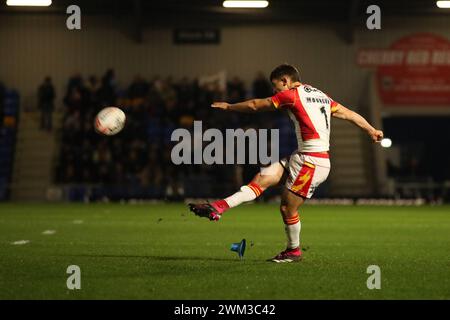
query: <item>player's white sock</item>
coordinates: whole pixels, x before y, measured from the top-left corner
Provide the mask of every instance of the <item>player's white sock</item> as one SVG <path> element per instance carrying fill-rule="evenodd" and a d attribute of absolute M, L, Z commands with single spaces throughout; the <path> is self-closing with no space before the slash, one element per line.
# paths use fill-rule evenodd
<path fill-rule="evenodd" d="M 287 238 L 287 247 L 288 249 L 292 249 L 296 248 L 300 246 L 300 240 L 301 222 L 300 222 L 298 214 L 297 213 L 294 217 L 290 218 L 284 219 L 285 225 L 285 230 Z"/>
<path fill-rule="evenodd" d="M 224 199 L 230 208 L 235 207 L 245 202 L 247 202 L 255 200 L 258 196 L 262 194 L 263 190 L 258 185 L 254 183 L 250 183 L 249 185 L 242 186 L 239 191 L 232 195 Z"/>

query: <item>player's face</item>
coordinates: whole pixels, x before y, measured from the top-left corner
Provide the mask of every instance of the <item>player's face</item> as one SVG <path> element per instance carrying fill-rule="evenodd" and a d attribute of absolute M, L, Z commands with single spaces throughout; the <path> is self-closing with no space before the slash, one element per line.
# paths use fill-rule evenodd
<path fill-rule="evenodd" d="M 291 79 L 288 77 L 283 77 L 279 79 L 273 79 L 272 82 L 273 88 L 275 92 L 279 92 L 291 89 L 293 87 L 293 83 Z"/>

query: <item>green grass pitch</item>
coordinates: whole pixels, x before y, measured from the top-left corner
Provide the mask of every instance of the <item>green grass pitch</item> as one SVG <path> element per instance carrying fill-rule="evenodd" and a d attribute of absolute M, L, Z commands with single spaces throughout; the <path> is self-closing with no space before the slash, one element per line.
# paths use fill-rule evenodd
<path fill-rule="evenodd" d="M 301 212 L 302 226 L 302 246 L 307 249 L 301 263 L 277 264 L 264 261 L 282 250 L 285 244 L 284 228 L 276 204 L 259 204 L 245 205 L 227 212 L 221 221 L 216 223 L 194 216 L 181 204 L 146 204 L 136 205 L 114 204 L 63 204 L 45 205 L 1 204 L 0 209 L 0 299 L 450 299 L 450 206 L 402 207 L 330 206 L 304 206 Z M 66 285 L 68 265 L 78 265 L 81 269 L 81 290 L 68 290 Z M 369 290 L 366 285 L 368 265 L 378 265 L 381 269 L 381 290 Z M 230 249 L 231 243 L 238 242 L 243 238 L 247 238 L 248 246 L 243 262 Z M 11 243 L 21 240 L 30 240 L 27 244 L 15 245 Z M 54 234 L 41 234 L 46 230 L 55 230 Z"/>

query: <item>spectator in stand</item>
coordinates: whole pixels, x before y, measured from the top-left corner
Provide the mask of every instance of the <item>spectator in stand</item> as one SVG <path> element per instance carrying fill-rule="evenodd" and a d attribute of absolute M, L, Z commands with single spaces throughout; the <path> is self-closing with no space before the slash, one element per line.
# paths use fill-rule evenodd
<path fill-rule="evenodd" d="M 227 87 L 228 99 L 231 103 L 241 101 L 245 99 L 246 95 L 245 86 L 242 80 L 238 77 L 233 77 L 231 81 L 227 83 Z"/>
<path fill-rule="evenodd" d="M 96 172 L 97 176 L 97 182 L 104 184 L 110 183 L 110 177 L 109 173 L 110 173 L 113 161 L 112 160 L 112 156 L 107 144 L 106 140 L 102 140 L 98 145 L 95 151 L 94 151 L 92 159 L 97 168 Z"/>
<path fill-rule="evenodd" d="M 273 91 L 271 83 L 270 83 L 262 72 L 259 72 L 256 77 L 252 84 L 252 96 L 256 98 L 264 98 L 269 97 L 273 95 Z M 274 114 L 268 113 L 262 113 L 260 117 L 257 118 L 257 122 L 258 126 L 263 127 L 267 127 L 267 124 L 273 123 L 272 118 Z M 280 117 L 280 114 L 277 114 L 276 117 Z"/>
<path fill-rule="evenodd" d="M 176 93 L 175 89 L 171 86 L 169 81 L 171 81 L 169 77 L 167 80 L 165 80 L 161 79 L 155 82 L 155 87 L 163 101 L 166 103 L 171 100 L 176 100 Z"/>
<path fill-rule="evenodd" d="M 70 92 L 72 88 L 76 87 L 78 88 L 82 88 L 83 86 L 83 79 L 80 73 L 78 72 L 69 78 L 67 89 L 67 92 Z"/>
<path fill-rule="evenodd" d="M 183 77 L 178 83 L 173 86 L 176 91 L 177 96 L 179 101 L 184 101 L 184 102 L 193 100 L 194 98 L 194 90 L 192 82 L 187 77 Z"/>
<path fill-rule="evenodd" d="M 43 130 L 52 131 L 52 117 L 54 109 L 55 91 L 50 77 L 47 76 L 44 81 L 40 86 L 38 91 L 38 95 L 39 99 L 38 106 L 41 112 L 41 116 L 40 127 Z"/>
<path fill-rule="evenodd" d="M 68 115 L 70 115 L 76 112 L 80 113 L 82 119 L 85 104 L 83 103 L 83 99 L 82 95 L 81 88 L 76 86 L 72 86 L 69 90 L 64 99 L 64 103 L 66 106 L 68 110 Z"/>
<path fill-rule="evenodd" d="M 100 99 L 99 95 L 100 89 L 100 83 L 97 77 L 93 75 L 92 74 L 89 78 L 86 86 L 87 100 L 88 101 L 90 110 L 94 110 L 100 107 Z"/>
<path fill-rule="evenodd" d="M 269 97 L 273 95 L 273 91 L 271 83 L 269 82 L 262 72 L 259 72 L 254 80 L 252 85 L 253 97 L 256 98 L 264 98 Z"/>
<path fill-rule="evenodd" d="M 105 106 L 113 105 L 116 99 L 116 84 L 115 73 L 113 69 L 108 69 L 105 74 L 102 78 L 101 85 L 99 92 L 100 105 Z"/>
<path fill-rule="evenodd" d="M 131 85 L 129 86 L 128 91 L 128 95 L 130 99 L 139 98 L 144 98 L 148 95 L 150 87 L 148 82 L 145 81 L 140 75 L 136 75 Z"/>

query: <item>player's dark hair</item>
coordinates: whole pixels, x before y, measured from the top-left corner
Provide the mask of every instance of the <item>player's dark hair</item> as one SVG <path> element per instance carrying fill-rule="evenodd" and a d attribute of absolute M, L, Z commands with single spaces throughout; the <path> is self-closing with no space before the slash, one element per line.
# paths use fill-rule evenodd
<path fill-rule="evenodd" d="M 283 64 L 278 66 L 271 72 L 270 77 L 270 81 L 274 80 L 275 79 L 280 79 L 284 76 L 288 76 L 292 81 L 300 81 L 300 75 L 297 69 L 293 66 L 289 64 Z"/>

